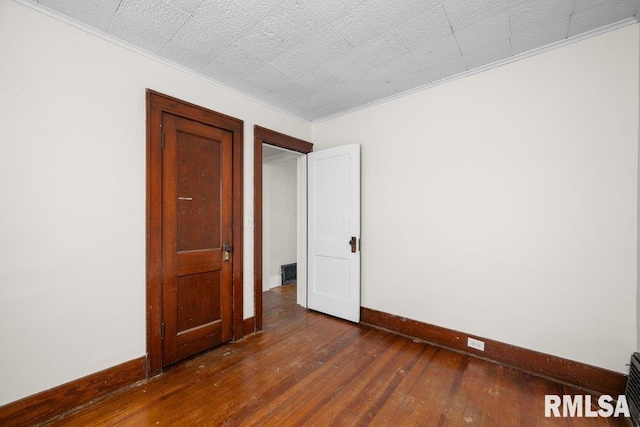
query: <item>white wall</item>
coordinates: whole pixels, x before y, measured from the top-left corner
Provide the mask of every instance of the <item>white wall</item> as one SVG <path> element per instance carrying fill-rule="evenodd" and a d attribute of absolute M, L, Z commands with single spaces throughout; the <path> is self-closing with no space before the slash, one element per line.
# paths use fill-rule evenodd
<path fill-rule="evenodd" d="M 145 349 L 145 87 L 245 120 L 244 215 L 253 216 L 253 124 L 259 125 L 308 140 L 312 132 L 309 124 L 90 34 L 14 2 L 0 1 L 0 124 L 2 130 L 0 168 L 0 405 L 144 355 Z M 244 316 L 253 316 L 253 229 L 245 229 L 244 248 Z"/>
<path fill-rule="evenodd" d="M 639 54 L 638 25 L 633 25 L 491 70 L 314 125 L 314 149 L 355 142 L 362 143 L 362 306 L 626 373 L 629 356 L 636 348 L 636 293 Z"/>
<path fill-rule="evenodd" d="M 266 172 L 266 181 L 269 188 L 264 199 L 263 212 L 268 213 L 268 226 L 264 230 L 269 232 L 268 245 L 264 250 L 268 251 L 268 262 L 264 265 L 268 271 L 269 287 L 281 286 L 281 265 L 296 263 L 297 254 L 297 157 L 287 156 L 285 160 L 265 163 L 263 167 Z"/>

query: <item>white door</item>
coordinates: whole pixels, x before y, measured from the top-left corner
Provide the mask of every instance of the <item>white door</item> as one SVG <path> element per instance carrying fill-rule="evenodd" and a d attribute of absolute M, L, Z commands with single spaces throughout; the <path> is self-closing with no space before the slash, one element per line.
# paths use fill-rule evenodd
<path fill-rule="evenodd" d="M 309 153 L 308 157 L 308 307 L 321 312 L 355 322 L 360 321 L 360 153 L 360 144 L 353 144 Z"/>

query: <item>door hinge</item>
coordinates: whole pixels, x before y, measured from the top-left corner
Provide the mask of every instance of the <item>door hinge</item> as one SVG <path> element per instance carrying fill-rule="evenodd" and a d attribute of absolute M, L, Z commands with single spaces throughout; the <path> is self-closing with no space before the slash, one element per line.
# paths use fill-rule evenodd
<path fill-rule="evenodd" d="M 163 131 L 161 134 L 161 148 L 164 148 L 165 146 L 165 134 Z"/>
<path fill-rule="evenodd" d="M 164 339 L 165 337 L 165 324 L 163 321 L 161 324 L 161 339 Z"/>

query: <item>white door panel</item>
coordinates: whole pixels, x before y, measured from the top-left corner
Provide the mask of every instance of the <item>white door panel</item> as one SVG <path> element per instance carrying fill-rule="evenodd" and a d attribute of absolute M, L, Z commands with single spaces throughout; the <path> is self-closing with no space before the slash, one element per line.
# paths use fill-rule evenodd
<path fill-rule="evenodd" d="M 360 255 L 358 243 L 354 253 L 349 242 L 353 236 L 359 244 L 360 236 L 360 147 L 358 143 L 310 153 L 308 157 L 308 304 L 309 308 L 328 314 L 356 322 L 360 320 Z"/>

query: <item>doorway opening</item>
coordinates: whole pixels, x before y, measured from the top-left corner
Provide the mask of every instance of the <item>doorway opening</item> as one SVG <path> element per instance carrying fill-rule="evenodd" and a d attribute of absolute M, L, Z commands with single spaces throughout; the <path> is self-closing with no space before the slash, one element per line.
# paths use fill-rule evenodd
<path fill-rule="evenodd" d="M 306 173 L 304 154 L 287 150 L 263 143 L 263 206 L 262 223 L 263 235 L 262 292 L 276 293 L 293 303 L 306 307 L 306 263 L 304 247 L 306 246 L 303 237 L 298 234 L 304 231 L 305 216 L 304 209 L 306 184 L 303 178 Z M 263 316 L 267 319 L 269 314 L 269 304 L 263 303 Z"/>
<path fill-rule="evenodd" d="M 260 127 L 254 126 L 254 273 L 255 331 L 261 331 L 263 326 L 263 292 L 273 288 L 294 295 L 292 285 L 282 285 L 282 265 L 290 266 L 292 259 L 296 264 L 296 281 L 295 296 L 297 303 L 306 307 L 306 155 L 314 149 L 311 143 Z M 295 209 L 293 209 L 291 197 L 295 197 Z M 292 232 L 291 223 L 295 218 L 295 227 Z M 291 241 L 295 242 L 295 258 Z M 277 220 L 272 221 L 274 214 L 278 216 Z M 295 178 L 295 185 L 290 181 Z M 282 201 L 280 206 L 276 200 Z"/>

